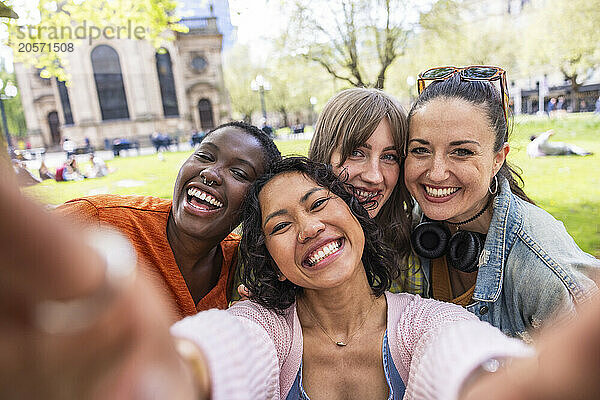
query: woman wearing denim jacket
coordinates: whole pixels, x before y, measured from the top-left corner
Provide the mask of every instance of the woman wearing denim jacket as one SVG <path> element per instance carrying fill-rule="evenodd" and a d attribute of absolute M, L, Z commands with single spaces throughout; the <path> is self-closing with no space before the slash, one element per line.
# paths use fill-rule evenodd
<path fill-rule="evenodd" d="M 557 312 L 573 311 L 575 304 L 585 301 L 598 289 L 589 277 L 600 270 L 600 261 L 580 249 L 566 231 L 563 224 L 535 205 L 517 184 L 521 178 L 505 161 L 509 151 L 506 106 L 506 80 L 504 71 L 499 68 L 478 66 L 460 69 L 452 67 L 433 68 L 420 75 L 419 86 L 420 95 L 409 113 L 409 136 L 405 169 L 405 183 L 421 209 L 420 223 L 413 229 L 412 242 L 414 251 L 422 257 L 425 276 L 423 295 L 463 305 L 482 320 L 490 323 L 509 335 L 527 338 L 527 334 Z M 501 82 L 501 94 L 493 85 L 496 80 Z"/>

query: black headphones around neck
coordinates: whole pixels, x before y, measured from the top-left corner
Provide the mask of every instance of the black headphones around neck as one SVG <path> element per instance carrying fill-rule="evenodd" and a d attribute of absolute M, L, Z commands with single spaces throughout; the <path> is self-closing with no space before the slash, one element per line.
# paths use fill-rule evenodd
<path fill-rule="evenodd" d="M 461 230 L 451 235 L 450 230 L 443 222 L 431 220 L 425 216 L 422 217 L 424 221 L 418 224 L 413 230 L 411 234 L 411 243 L 416 254 L 427 259 L 434 259 L 446 255 L 448 265 L 460 271 L 468 273 L 476 271 L 478 267 L 478 259 L 485 245 L 486 235 L 476 232 Z"/>

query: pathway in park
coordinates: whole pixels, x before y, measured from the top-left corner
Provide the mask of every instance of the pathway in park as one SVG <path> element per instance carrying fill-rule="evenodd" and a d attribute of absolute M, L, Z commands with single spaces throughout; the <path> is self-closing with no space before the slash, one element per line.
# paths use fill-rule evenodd
<path fill-rule="evenodd" d="M 66 160 L 66 153 L 62 151 L 58 152 L 45 153 L 45 162 L 48 168 L 54 170 L 62 165 Z M 311 140 L 313 132 L 310 131 L 299 134 L 291 134 L 278 137 L 275 139 L 280 141 L 299 140 Z M 114 158 L 113 152 L 110 150 L 99 150 L 95 153 L 104 160 L 109 160 Z M 27 167 L 31 170 L 38 170 L 41 162 L 40 158 L 32 160 L 25 161 Z M 139 149 L 139 155 L 157 154 L 154 147 L 144 147 Z M 178 151 L 192 151 L 189 142 L 181 142 L 178 147 Z M 121 152 L 122 157 L 138 156 L 138 151 L 134 150 L 126 150 Z M 77 162 L 84 162 L 89 160 L 89 154 L 75 155 Z"/>
<path fill-rule="evenodd" d="M 46 153 L 44 157 L 47 167 L 52 170 L 62 166 L 67 158 L 66 153 L 61 151 L 62 152 L 54 152 Z M 128 157 L 142 155 L 156 154 L 156 151 L 154 147 L 144 147 L 139 149 L 139 154 L 137 150 L 126 150 L 121 152 L 121 157 Z M 106 161 L 115 158 L 111 150 L 99 150 L 94 153 Z M 25 161 L 27 167 L 31 170 L 38 170 L 41 162 L 40 158 L 32 160 Z M 89 160 L 89 154 L 75 155 L 77 162 L 85 162 Z M 179 151 L 191 151 L 191 146 L 187 143 L 180 143 L 179 147 Z"/>

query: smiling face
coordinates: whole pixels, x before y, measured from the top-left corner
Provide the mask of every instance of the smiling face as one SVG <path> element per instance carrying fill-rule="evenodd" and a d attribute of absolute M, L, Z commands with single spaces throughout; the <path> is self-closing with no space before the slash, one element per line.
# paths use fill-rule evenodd
<path fill-rule="evenodd" d="M 370 218 L 375 217 L 389 198 L 398 180 L 400 168 L 399 159 L 388 119 L 383 118 L 366 142 L 356 149 L 352 153 L 341 165 L 341 151 L 339 147 L 333 151 L 330 162 L 335 172 L 340 175 L 344 170 L 348 175 L 348 183 L 352 184 L 357 190 L 358 197 L 361 202 L 374 199 L 378 207 L 368 210 Z"/>
<path fill-rule="evenodd" d="M 361 226 L 344 201 L 299 172 L 290 172 L 276 176 L 264 186 L 259 195 L 263 230 L 267 249 L 284 277 L 299 286 L 310 289 L 322 289 L 336 287 L 346 282 L 353 276 L 364 272 L 361 259 L 365 241 Z"/>
<path fill-rule="evenodd" d="M 502 165 L 509 150 L 507 143 L 497 152 L 493 150 L 495 135 L 483 110 L 461 99 L 436 98 L 426 103 L 413 114 L 410 121 L 408 153 L 405 163 L 405 183 L 427 217 L 436 220 L 463 221 L 473 216 L 484 207 L 488 199 L 488 189 L 493 178 Z"/>
<path fill-rule="evenodd" d="M 239 223 L 239 214 L 242 201 L 250 185 L 264 170 L 264 153 L 259 141 L 251 135 L 236 127 L 224 127 L 208 135 L 194 152 L 185 162 L 179 172 L 174 189 L 172 212 L 172 220 L 176 229 L 191 236 L 204 239 L 215 238 L 220 241 Z M 207 180 L 205 185 L 203 177 Z"/>

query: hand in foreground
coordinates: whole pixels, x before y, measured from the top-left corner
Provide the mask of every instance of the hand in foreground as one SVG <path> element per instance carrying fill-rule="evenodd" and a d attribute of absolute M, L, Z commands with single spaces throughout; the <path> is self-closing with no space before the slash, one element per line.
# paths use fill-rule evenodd
<path fill-rule="evenodd" d="M 82 234 L 23 198 L 13 185 L 6 180 L 0 184 L 0 301 L 0 398 L 91 399 L 197 398 L 191 371 L 175 351 L 173 342 L 168 332 L 168 324 L 160 295 L 139 278 L 132 279 L 128 284 L 110 287 L 105 273 L 106 261 L 82 239 Z M 40 305 L 52 300 L 62 300 L 70 304 L 86 305 L 78 311 L 86 317 L 78 322 L 72 313 L 64 315 L 63 321 L 50 314 L 50 321 L 56 325 L 51 329 L 39 322 L 49 317 Z"/>
<path fill-rule="evenodd" d="M 509 362 L 507 366 L 492 374 L 482 374 L 475 378 L 464 390 L 462 400 L 488 399 L 521 400 L 537 399 L 552 400 L 566 399 L 575 400 L 591 400 L 600 399 L 600 327 L 600 296 L 580 307 L 576 318 L 552 326 L 542 331 L 536 343 L 537 356 L 529 359 L 515 359 Z"/>

